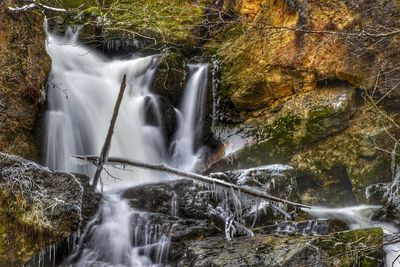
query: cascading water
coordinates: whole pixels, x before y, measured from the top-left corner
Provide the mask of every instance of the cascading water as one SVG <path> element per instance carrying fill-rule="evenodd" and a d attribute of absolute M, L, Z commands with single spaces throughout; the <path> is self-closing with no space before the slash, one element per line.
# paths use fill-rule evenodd
<path fill-rule="evenodd" d="M 94 169 L 84 165 L 79 165 L 71 163 L 71 156 L 76 155 L 99 154 L 105 138 L 123 75 L 127 74 L 127 86 L 115 128 L 110 152 L 110 156 L 129 158 L 151 163 L 170 162 L 175 167 L 191 171 L 197 167 L 201 160 L 200 149 L 196 149 L 195 143 L 201 131 L 201 120 L 205 102 L 207 83 L 207 65 L 190 65 L 192 73 L 186 89 L 181 111 L 177 111 L 179 119 L 179 126 L 174 140 L 172 157 L 168 156 L 162 126 L 162 117 L 158 105 L 156 96 L 150 93 L 150 88 L 156 68 L 158 57 L 152 56 L 122 60 L 109 60 L 76 42 L 77 36 L 69 29 L 65 37 L 58 37 L 48 34 L 47 50 L 52 59 L 52 69 L 49 81 L 48 106 L 45 121 L 46 126 L 44 163 L 52 169 L 73 172 L 81 172 L 93 177 Z M 101 208 L 95 218 L 90 222 L 73 253 L 67 263 L 76 266 L 142 266 L 159 265 L 165 262 L 169 244 L 168 227 L 149 223 L 146 213 L 140 212 L 130 207 L 128 201 L 121 198 L 122 189 L 143 183 L 149 183 L 158 181 L 161 177 L 146 171 L 135 169 L 134 173 L 113 169 L 107 169 L 102 174 L 102 182 L 106 191 Z"/>
<path fill-rule="evenodd" d="M 201 138 L 204 116 L 204 105 L 206 98 L 208 67 L 204 64 L 199 65 L 188 65 L 192 74 L 186 86 L 180 110 L 177 111 L 178 123 L 178 129 L 174 137 L 171 147 L 172 154 L 171 165 L 187 171 L 196 170 L 202 160 L 202 148 L 198 149 L 196 142 Z"/>

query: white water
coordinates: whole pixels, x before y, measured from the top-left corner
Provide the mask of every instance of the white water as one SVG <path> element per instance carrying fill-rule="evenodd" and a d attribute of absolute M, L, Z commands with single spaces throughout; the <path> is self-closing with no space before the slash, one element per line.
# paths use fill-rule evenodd
<path fill-rule="evenodd" d="M 385 239 L 384 242 L 398 238 L 397 234 L 399 230 L 395 225 L 391 223 L 379 222 L 372 220 L 372 216 L 375 211 L 381 207 L 379 206 L 361 205 L 359 206 L 336 208 L 314 207 L 309 210 L 304 208 L 304 211 L 308 212 L 311 216 L 317 219 L 337 219 L 346 223 L 348 227 L 352 230 L 359 229 L 365 229 L 375 227 L 381 227 L 385 235 Z M 400 249 L 400 245 L 398 242 L 394 244 L 389 244 L 384 247 L 386 253 L 385 264 L 386 267 L 400 267 L 400 261 L 394 262 L 399 253 Z"/>
<path fill-rule="evenodd" d="M 206 97 L 208 66 L 204 64 L 205 65 L 188 65 L 192 74 L 186 86 L 181 105 L 180 110 L 177 111 L 178 119 L 178 129 L 171 145 L 172 156 L 171 161 L 171 165 L 187 171 L 196 170 L 203 159 L 202 156 L 202 148 L 199 149 L 197 143 L 201 137 L 203 127 L 204 113 L 204 105 Z"/>
<path fill-rule="evenodd" d="M 192 75 L 186 88 L 181 111 L 176 111 L 179 115 L 178 129 L 174 141 L 172 157 L 168 156 L 166 143 L 162 129 L 162 117 L 157 101 L 157 97 L 150 92 L 150 88 L 156 68 L 158 57 L 152 56 L 122 60 L 109 60 L 92 50 L 76 43 L 77 35 L 69 30 L 65 37 L 58 37 L 48 34 L 47 50 L 52 59 L 52 68 L 49 81 L 48 100 L 48 109 L 45 120 L 45 165 L 55 170 L 85 173 L 93 178 L 94 168 L 84 165 L 72 164 L 71 155 L 98 155 L 104 142 L 123 75 L 127 74 L 127 88 L 122 102 L 114 133 L 110 152 L 110 156 L 129 158 L 151 163 L 170 162 L 176 167 L 187 170 L 194 170 L 201 162 L 201 148 L 197 148 L 196 143 L 201 132 L 207 82 L 207 65 L 190 65 Z M 157 181 L 166 177 L 134 168 L 129 171 L 107 168 L 102 174 L 102 183 L 106 193 L 101 207 L 97 215 L 88 226 L 73 254 L 69 259 L 74 266 L 142 266 L 159 265 L 165 262 L 169 244 L 168 229 L 147 222 L 146 215 L 131 208 L 128 202 L 120 197 L 119 190 L 136 185 Z M 150 109 L 156 119 L 155 125 L 151 125 L 145 120 Z"/>
<path fill-rule="evenodd" d="M 91 178 L 94 170 L 71 164 L 71 156 L 88 154 L 99 155 L 105 138 L 123 75 L 127 73 L 127 87 L 121 107 L 114 134 L 110 152 L 110 156 L 117 156 L 150 162 L 160 162 L 165 160 L 166 150 L 162 131 L 160 126 L 150 126 L 145 123 L 145 107 L 149 102 L 156 106 L 156 98 L 148 91 L 154 74 L 157 57 L 134 58 L 129 60 L 107 60 L 93 51 L 76 44 L 74 35 L 70 33 L 63 39 L 49 35 L 47 49 L 52 59 L 52 69 L 49 81 L 48 110 L 46 114 L 45 159 L 45 165 L 52 169 L 73 172 L 86 172 Z M 102 174 L 103 181 L 107 187 L 123 187 L 149 181 L 149 176 L 139 175 L 131 180 L 132 175 L 120 171 L 111 170 L 113 176 L 123 180 L 117 183 L 108 175 Z"/>

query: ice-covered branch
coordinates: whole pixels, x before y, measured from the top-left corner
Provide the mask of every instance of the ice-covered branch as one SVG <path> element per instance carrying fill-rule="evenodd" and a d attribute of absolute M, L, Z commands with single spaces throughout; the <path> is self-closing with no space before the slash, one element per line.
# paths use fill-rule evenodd
<path fill-rule="evenodd" d="M 267 193 L 247 187 L 233 184 L 217 179 L 206 176 L 188 172 L 180 170 L 161 164 L 155 164 L 147 163 L 121 158 L 110 157 L 106 163 L 106 164 L 111 165 L 121 165 L 126 166 L 126 165 L 169 173 L 173 174 L 190 179 L 196 180 L 204 183 L 211 184 L 215 184 L 224 187 L 233 189 L 255 197 L 283 203 L 296 207 L 310 209 L 311 207 L 306 205 L 294 202 L 267 194 Z M 95 156 L 72 156 L 75 158 L 86 161 L 97 166 L 99 161 L 99 157 Z"/>

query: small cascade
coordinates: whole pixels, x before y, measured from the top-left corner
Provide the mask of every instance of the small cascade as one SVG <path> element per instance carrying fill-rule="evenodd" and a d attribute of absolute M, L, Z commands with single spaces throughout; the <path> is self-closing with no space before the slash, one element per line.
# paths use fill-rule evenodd
<path fill-rule="evenodd" d="M 123 39 L 115 38 L 117 39 L 113 39 L 107 40 L 105 47 L 105 48 L 108 54 L 109 53 L 118 52 L 122 50 L 122 51 L 130 49 L 138 49 L 141 45 L 140 41 L 136 39 Z"/>
<path fill-rule="evenodd" d="M 202 160 L 202 154 L 203 150 L 199 147 L 198 143 L 201 138 L 204 118 L 205 116 L 204 112 L 206 97 L 208 66 L 204 64 L 200 64 L 198 65 L 189 65 L 191 76 L 187 83 L 184 93 L 180 108 L 177 112 L 178 122 L 178 128 L 170 148 L 172 152 L 171 165 L 187 171 L 192 171 L 197 169 Z"/>
<path fill-rule="evenodd" d="M 131 208 L 127 200 L 121 199 L 118 193 L 106 195 L 100 210 L 91 223 L 89 223 L 87 228 L 76 248 L 74 253 L 68 258 L 69 264 L 76 266 L 145 266 L 154 266 L 166 263 L 169 245 L 169 237 L 170 225 L 162 225 L 152 222 L 151 215 L 145 212 L 141 212 Z"/>

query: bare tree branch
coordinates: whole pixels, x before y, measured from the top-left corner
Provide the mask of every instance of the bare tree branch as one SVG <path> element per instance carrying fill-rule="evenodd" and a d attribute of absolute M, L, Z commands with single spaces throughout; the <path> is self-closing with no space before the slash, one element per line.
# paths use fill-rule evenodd
<path fill-rule="evenodd" d="M 58 8 L 45 5 L 44 5 L 40 3 L 35 0 L 24 1 L 28 3 L 30 3 L 20 7 L 9 7 L 9 10 L 15 12 L 25 11 L 37 8 L 40 8 L 48 11 L 57 12 L 67 13 L 69 11 L 67 10 L 62 8 Z"/>
<path fill-rule="evenodd" d="M 272 196 L 262 191 L 259 191 L 248 187 L 235 185 L 224 181 L 206 176 L 193 173 L 187 172 L 170 167 L 163 164 L 155 164 L 147 163 L 121 158 L 110 157 L 104 164 L 113 165 L 126 165 L 169 173 L 177 175 L 186 178 L 195 180 L 209 184 L 215 184 L 224 187 L 233 189 L 255 197 L 266 199 L 272 201 L 280 202 L 286 204 L 296 207 L 310 209 L 310 206 L 294 202 L 284 199 Z M 87 155 L 89 156 L 72 156 L 75 158 L 86 161 L 97 166 L 98 166 L 99 162 L 99 157 L 93 156 Z"/>
<path fill-rule="evenodd" d="M 114 134 L 114 129 L 118 115 L 126 85 L 126 75 L 124 75 L 123 78 L 115 106 L 110 124 L 105 141 L 105 142 L 102 148 L 100 156 L 97 161 L 97 169 L 93 180 L 92 187 L 95 189 L 97 186 L 98 181 L 100 177 L 101 172 L 103 169 L 103 165 L 108 163 L 108 156 L 111 144 L 112 138 L 113 132 Z"/>

